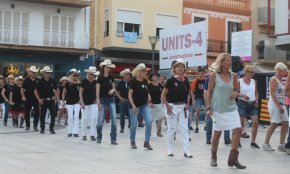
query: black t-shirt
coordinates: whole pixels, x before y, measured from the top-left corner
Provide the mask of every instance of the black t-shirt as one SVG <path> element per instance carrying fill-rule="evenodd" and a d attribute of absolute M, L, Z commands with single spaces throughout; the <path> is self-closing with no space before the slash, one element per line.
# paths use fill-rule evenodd
<path fill-rule="evenodd" d="M 189 92 L 190 88 L 190 86 L 189 82 L 187 78 L 182 82 L 178 80 L 173 77 L 169 78 L 171 79 L 168 79 L 165 85 L 165 88 L 169 90 L 168 95 L 167 93 L 167 98 L 169 103 L 182 102 L 187 102 Z"/>
<path fill-rule="evenodd" d="M 19 105 L 23 103 L 22 99 L 21 90 L 22 88 L 18 86 L 15 84 L 12 88 L 12 100 L 14 104 L 15 102 L 15 105 Z"/>
<path fill-rule="evenodd" d="M 112 88 L 113 90 L 112 83 L 114 82 L 114 78 L 113 77 L 109 75 L 108 77 L 105 77 L 102 75 L 98 77 L 97 82 L 99 85 L 100 83 L 100 98 L 111 97 L 113 97 L 113 95 L 109 95 L 108 93 Z"/>
<path fill-rule="evenodd" d="M 68 82 L 68 84 L 67 82 L 65 86 L 66 92 L 66 97 L 65 95 L 66 103 L 67 104 L 69 104 L 70 105 L 78 103 L 80 99 L 79 96 L 79 94 L 80 84 L 75 84 Z"/>
<path fill-rule="evenodd" d="M 27 99 L 27 101 L 37 101 L 37 100 L 34 94 L 34 90 L 35 90 L 38 83 L 40 79 L 38 79 L 38 78 L 33 81 L 31 78 L 26 78 L 23 83 L 23 85 L 24 93 Z"/>
<path fill-rule="evenodd" d="M 84 79 L 81 84 L 81 86 L 83 89 L 83 100 L 85 105 L 90 105 L 94 103 L 96 99 L 96 82 L 95 80 L 91 82 L 86 79 Z"/>
<path fill-rule="evenodd" d="M 37 89 L 40 98 L 52 98 L 54 95 L 54 93 L 57 89 L 57 85 L 55 80 L 51 78 L 50 77 L 48 81 L 43 78 L 41 78 L 36 86 L 36 91 Z"/>
<path fill-rule="evenodd" d="M 194 88 L 195 99 L 199 98 L 204 99 L 203 97 L 204 91 L 204 86 L 205 80 L 204 78 L 202 79 L 197 79 L 195 89 Z"/>
<path fill-rule="evenodd" d="M 129 84 L 128 83 L 130 82 L 126 82 L 123 80 L 119 82 L 116 88 L 119 92 L 121 97 L 126 98 L 124 99 L 128 99 Z"/>
<path fill-rule="evenodd" d="M 136 107 L 142 106 L 143 105 L 147 103 L 148 99 L 148 84 L 147 80 L 143 80 L 142 82 L 139 81 L 135 78 L 129 82 L 129 89 L 131 89 L 133 90 L 133 94 L 132 95 L 133 101 Z"/>
<path fill-rule="evenodd" d="M 4 103 L 4 99 L 2 95 L 1 95 L 3 88 L 4 90 L 4 85 L 0 85 L 0 103 Z"/>
<path fill-rule="evenodd" d="M 10 94 L 11 91 L 14 85 L 9 85 L 11 84 L 7 83 L 4 85 L 5 93 L 5 95 L 8 100 L 9 100 Z"/>
<path fill-rule="evenodd" d="M 156 86 L 151 83 L 148 85 L 148 89 L 151 97 L 151 102 L 154 104 L 160 104 L 161 102 L 161 95 L 163 88 L 163 86 L 162 85 L 158 83 L 158 85 Z"/>

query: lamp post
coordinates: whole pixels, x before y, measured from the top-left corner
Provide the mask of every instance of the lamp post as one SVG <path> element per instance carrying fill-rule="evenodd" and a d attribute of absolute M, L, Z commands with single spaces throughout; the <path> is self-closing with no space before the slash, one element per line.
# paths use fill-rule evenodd
<path fill-rule="evenodd" d="M 150 36 L 148 37 L 151 45 L 152 51 L 152 73 L 154 73 L 154 56 L 155 48 L 158 38 L 158 36 Z"/>

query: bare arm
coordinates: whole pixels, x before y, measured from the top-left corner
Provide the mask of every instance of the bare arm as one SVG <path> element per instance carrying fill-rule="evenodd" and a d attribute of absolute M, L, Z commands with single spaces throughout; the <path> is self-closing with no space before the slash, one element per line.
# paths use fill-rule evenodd
<path fill-rule="evenodd" d="M 79 93 L 80 103 L 82 105 L 84 105 L 83 97 L 83 93 L 84 89 L 83 87 L 80 87 Z"/>
<path fill-rule="evenodd" d="M 257 85 L 256 81 L 255 80 L 256 85 L 255 86 L 255 100 L 258 101 L 259 97 Z"/>
<path fill-rule="evenodd" d="M 7 102 L 11 101 L 5 96 L 6 89 L 4 87 L 1 94 L 5 101 Z"/>
<path fill-rule="evenodd" d="M 285 85 L 285 92 L 286 96 L 290 98 L 290 72 L 289 70 L 287 77 L 287 79 Z"/>
<path fill-rule="evenodd" d="M 276 106 L 280 108 L 281 106 L 276 95 L 276 91 L 278 84 L 277 80 L 273 78 L 270 80 L 270 85 L 269 83 L 270 89 L 270 94 L 273 100 L 276 105 Z"/>
<path fill-rule="evenodd" d="M 215 73 L 211 73 L 210 76 L 208 87 L 208 92 L 207 97 L 208 95 L 207 100 L 207 108 L 210 109 L 211 109 L 211 103 L 213 92 L 215 85 L 215 75 L 216 77 Z"/>
<path fill-rule="evenodd" d="M 24 89 L 22 88 L 21 87 L 21 92 L 22 100 L 25 101 L 26 101 L 26 98 L 24 93 Z"/>
<path fill-rule="evenodd" d="M 68 89 L 64 88 L 62 94 L 61 93 L 62 97 L 63 102 L 64 101 L 66 96 L 67 90 Z"/>
<path fill-rule="evenodd" d="M 34 94 L 37 100 L 40 101 L 41 100 L 38 93 L 37 89 L 35 89 L 34 92 Z"/>
<path fill-rule="evenodd" d="M 99 99 L 100 93 L 100 85 L 98 82 L 96 85 L 96 100 L 99 105 L 100 101 L 100 97 Z"/>
<path fill-rule="evenodd" d="M 129 89 L 128 94 L 128 98 L 130 103 L 132 107 L 132 108 L 136 108 L 136 107 L 133 100 L 132 96 L 133 92 L 133 89 Z"/>
<path fill-rule="evenodd" d="M 10 104 L 12 104 L 13 103 L 12 98 L 13 94 L 14 93 L 10 92 L 9 97 Z"/>

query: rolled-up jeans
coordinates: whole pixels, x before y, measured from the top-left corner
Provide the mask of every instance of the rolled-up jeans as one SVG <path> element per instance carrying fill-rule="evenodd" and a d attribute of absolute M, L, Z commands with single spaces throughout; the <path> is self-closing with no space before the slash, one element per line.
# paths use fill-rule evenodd
<path fill-rule="evenodd" d="M 97 127 L 97 139 L 100 140 L 102 139 L 102 129 L 105 116 L 105 111 L 107 107 L 109 107 L 111 119 L 111 131 L 110 135 L 111 139 L 111 142 L 116 141 L 117 137 L 117 133 L 116 118 L 116 111 L 115 98 L 113 97 L 107 97 L 103 98 L 100 98 L 100 100 L 102 107 L 101 111 L 99 113 L 99 117 Z"/>
<path fill-rule="evenodd" d="M 137 113 L 133 113 L 132 109 L 130 109 L 130 137 L 131 143 L 135 143 L 136 132 L 138 121 L 138 115 L 141 113 L 142 116 L 145 121 L 146 128 L 145 129 L 145 141 L 148 142 L 150 141 L 152 126 L 152 120 L 148 105 L 147 103 L 141 106 L 137 107 Z"/>
<path fill-rule="evenodd" d="M 212 135 L 212 126 L 213 122 L 211 116 L 207 116 L 206 125 L 206 139 L 207 141 L 211 141 Z M 230 139 L 230 132 L 229 130 L 225 130 L 224 133 L 224 139 L 225 141 Z"/>
<path fill-rule="evenodd" d="M 129 109 L 130 111 L 130 104 L 128 100 L 124 100 L 126 101 L 121 101 L 119 102 L 120 114 L 120 122 L 121 130 L 124 130 L 125 124 L 125 116 L 127 115 L 129 119 L 128 126 L 129 129 L 130 127 L 130 116 L 129 111 L 130 113 Z"/>

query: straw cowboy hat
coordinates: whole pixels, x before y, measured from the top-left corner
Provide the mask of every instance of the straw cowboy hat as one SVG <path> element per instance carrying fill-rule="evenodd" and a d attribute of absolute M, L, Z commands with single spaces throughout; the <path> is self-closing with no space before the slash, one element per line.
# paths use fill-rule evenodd
<path fill-rule="evenodd" d="M 60 82 L 67 81 L 68 81 L 68 77 L 67 76 L 63 76 L 60 80 Z"/>
<path fill-rule="evenodd" d="M 97 72 L 97 68 L 93 66 L 88 67 L 90 68 L 84 70 L 84 72 L 94 74 L 96 76 L 97 76 L 101 73 L 98 71 Z"/>
<path fill-rule="evenodd" d="M 120 72 L 120 76 L 122 77 L 126 74 L 132 74 L 132 71 L 131 73 L 130 69 L 126 69 Z"/>
<path fill-rule="evenodd" d="M 67 74 L 67 76 L 70 76 L 72 74 L 80 74 L 80 70 L 78 70 L 75 68 L 71 69 Z"/>
<path fill-rule="evenodd" d="M 32 66 L 28 69 L 26 70 L 32 72 L 36 73 L 40 70 L 35 67 L 37 66 Z"/>
<path fill-rule="evenodd" d="M 216 62 L 212 63 L 210 68 L 208 69 L 213 72 L 215 71 L 215 69 L 216 63 L 214 63 Z"/>
<path fill-rule="evenodd" d="M 23 76 L 19 76 L 15 78 L 15 81 L 22 80 L 23 80 Z"/>
<path fill-rule="evenodd" d="M 0 74 L 0 79 L 4 79 L 5 78 L 1 75 Z"/>
<path fill-rule="evenodd" d="M 53 68 L 52 70 L 49 66 L 45 66 L 44 68 L 40 70 L 40 73 L 45 73 L 45 72 L 49 73 L 53 72 Z"/>
<path fill-rule="evenodd" d="M 11 73 L 9 76 L 8 74 L 7 80 L 12 79 L 14 79 L 14 77 Z"/>
<path fill-rule="evenodd" d="M 114 63 L 113 65 L 112 62 L 110 59 L 108 59 L 104 60 L 104 61 L 100 63 L 100 67 L 103 68 L 101 67 L 105 66 L 112 68 L 115 68 L 116 67 Z"/>
<path fill-rule="evenodd" d="M 144 63 L 140 63 L 140 64 L 136 66 L 134 70 L 132 71 L 132 75 L 133 77 L 137 77 L 137 76 L 139 72 L 140 71 L 146 69 L 147 71 L 151 69 L 149 67 L 148 69 Z"/>

